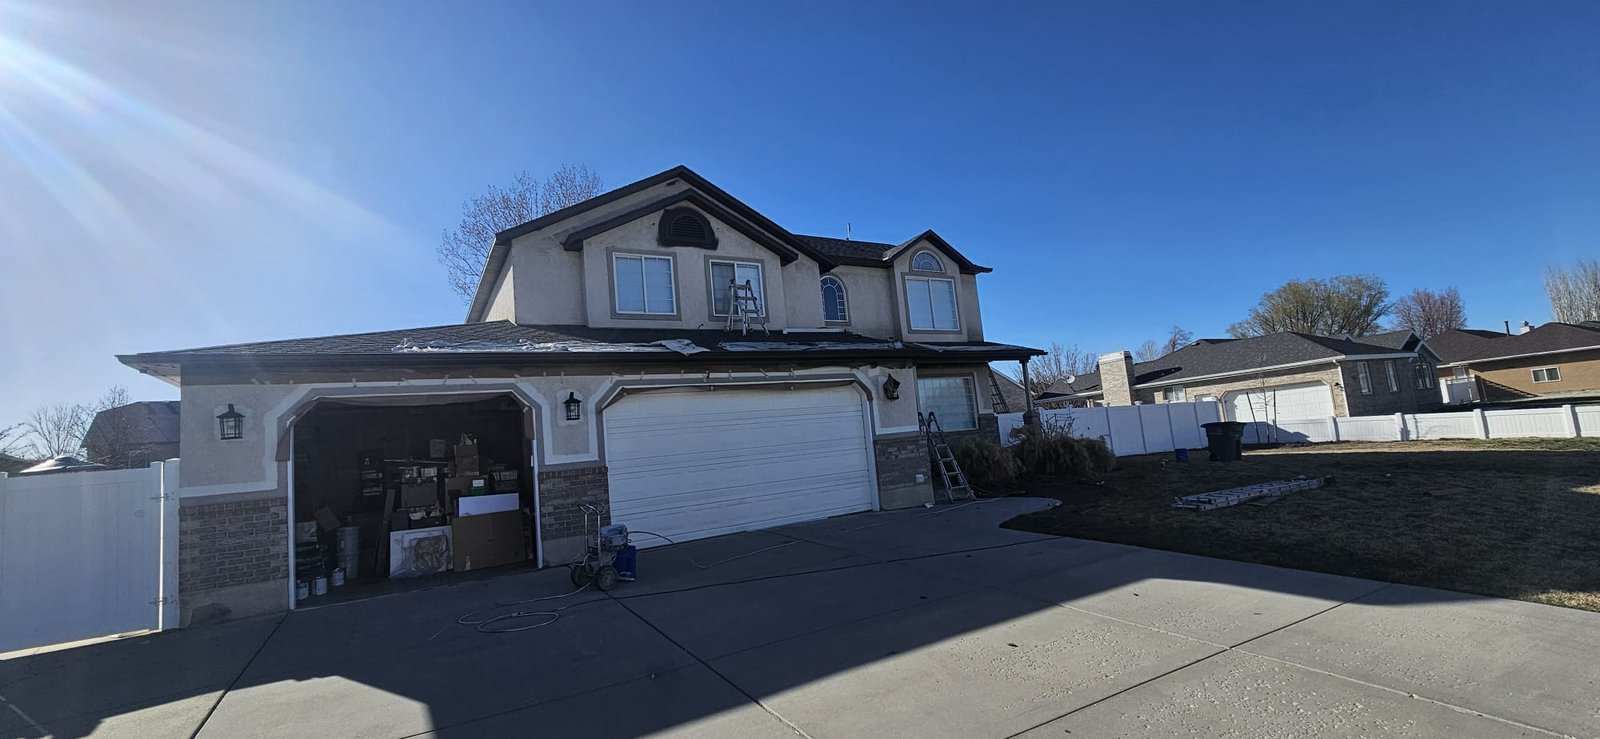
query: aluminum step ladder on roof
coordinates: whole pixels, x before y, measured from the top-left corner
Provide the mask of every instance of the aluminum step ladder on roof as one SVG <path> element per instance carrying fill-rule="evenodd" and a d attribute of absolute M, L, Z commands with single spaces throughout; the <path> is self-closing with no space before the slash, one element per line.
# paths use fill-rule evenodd
<path fill-rule="evenodd" d="M 730 308 L 726 330 L 732 331 L 737 320 L 742 335 L 747 335 L 753 327 L 759 327 L 765 335 L 770 335 L 767 325 L 767 319 L 756 296 L 751 282 L 747 280 L 743 285 L 734 282 L 730 284 Z"/>
<path fill-rule="evenodd" d="M 937 466 L 941 477 L 947 502 L 975 499 L 975 494 L 958 462 L 955 458 L 934 412 L 930 411 L 925 414 L 918 412 L 919 426 L 923 431 L 931 458 Z"/>

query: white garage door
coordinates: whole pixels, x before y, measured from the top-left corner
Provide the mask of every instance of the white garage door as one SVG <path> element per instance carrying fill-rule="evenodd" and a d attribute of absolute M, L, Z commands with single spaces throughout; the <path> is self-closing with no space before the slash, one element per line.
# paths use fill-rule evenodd
<path fill-rule="evenodd" d="M 873 492 L 862 399 L 854 387 L 808 389 L 707 389 L 652 391 L 626 397 L 604 412 L 612 520 L 635 530 L 654 532 L 683 541 L 872 509 Z M 635 537 L 641 547 L 665 543 L 648 537 Z"/>
<path fill-rule="evenodd" d="M 1227 406 L 1230 413 L 1230 420 L 1246 422 L 1316 418 L 1326 418 L 1334 415 L 1330 388 L 1322 383 L 1305 383 L 1270 387 L 1263 389 L 1229 394 Z"/>

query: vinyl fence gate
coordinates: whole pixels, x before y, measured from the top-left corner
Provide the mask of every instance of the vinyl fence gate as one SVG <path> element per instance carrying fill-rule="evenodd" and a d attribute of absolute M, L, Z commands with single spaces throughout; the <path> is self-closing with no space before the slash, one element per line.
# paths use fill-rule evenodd
<path fill-rule="evenodd" d="M 7 477 L 0 474 L 0 653 L 131 632 L 171 628 L 178 626 L 177 572 L 178 536 L 178 460 L 154 463 L 147 468 Z"/>

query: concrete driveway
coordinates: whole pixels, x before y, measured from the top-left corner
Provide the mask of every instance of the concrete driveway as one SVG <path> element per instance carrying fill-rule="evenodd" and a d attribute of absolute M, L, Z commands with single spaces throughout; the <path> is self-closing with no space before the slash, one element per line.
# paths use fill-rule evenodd
<path fill-rule="evenodd" d="M 564 610 L 549 626 L 508 634 L 484 634 L 456 620 L 480 606 L 569 592 L 564 569 L 519 575 L 0 662 L 0 736 L 548 736 L 684 735 L 722 737 L 1009 736 L 1598 736 L 1600 725 L 1600 614 L 999 529 L 998 523 L 1047 502 L 1009 499 L 950 509 L 860 515 L 642 552 L 640 583 L 505 609 Z M 540 615 L 502 623 L 529 626 L 550 620 Z"/>

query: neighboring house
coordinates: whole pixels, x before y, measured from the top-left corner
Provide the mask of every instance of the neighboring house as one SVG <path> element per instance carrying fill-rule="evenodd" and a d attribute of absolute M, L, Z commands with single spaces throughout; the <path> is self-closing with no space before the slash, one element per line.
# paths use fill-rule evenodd
<path fill-rule="evenodd" d="M 1573 324 L 1553 322 L 1534 328 L 1525 322 L 1520 333 L 1473 330 L 1452 331 L 1428 341 L 1441 360 L 1438 370 L 1445 401 L 1451 404 L 1548 401 L 1600 398 L 1600 322 L 1590 321 Z"/>
<path fill-rule="evenodd" d="M 1219 402 L 1225 419 L 1247 421 L 1370 415 L 1417 411 L 1437 404 L 1434 374 L 1438 358 L 1427 345 L 1409 331 L 1397 331 L 1355 339 L 1339 339 L 1291 332 L 1241 339 L 1202 339 L 1156 360 L 1135 363 L 1127 352 L 1116 352 L 1099 357 L 1098 371 L 1059 382 L 1037 398 L 1041 407 L 1182 402 Z"/>
<path fill-rule="evenodd" d="M 860 511 L 921 506 L 935 495 L 918 413 L 935 412 L 951 436 L 995 439 L 998 427 L 989 390 L 989 362 L 1025 362 L 1040 350 L 984 341 L 977 277 L 987 271 L 931 230 L 894 244 L 795 235 L 685 167 L 677 167 L 498 233 L 464 324 L 119 356 L 123 363 L 181 387 L 181 581 L 184 612 L 216 602 L 237 614 L 282 609 L 292 602 L 289 524 L 330 519 L 360 527 L 364 551 L 386 530 L 383 488 L 365 481 L 378 464 L 442 464 L 494 474 L 494 488 L 520 491 L 526 546 L 543 565 L 565 565 L 581 553 L 592 526 L 585 505 L 610 520 L 681 541 Z M 728 288 L 734 282 L 750 284 L 768 329 L 727 326 L 738 307 Z"/>
<path fill-rule="evenodd" d="M 140 401 L 96 413 L 83 442 L 90 460 L 113 468 L 143 467 L 153 462 L 180 457 L 180 401 Z"/>
<path fill-rule="evenodd" d="M 8 454 L 0 453 L 0 473 L 13 474 L 19 473 L 23 470 L 34 466 L 38 462 L 13 456 Z"/>
<path fill-rule="evenodd" d="M 1023 412 L 1028 409 L 1028 394 L 1021 384 L 1006 373 L 991 368 L 989 392 L 991 393 L 991 401 L 997 412 L 1010 413 Z M 998 400 L 994 399 L 997 393 Z"/>

